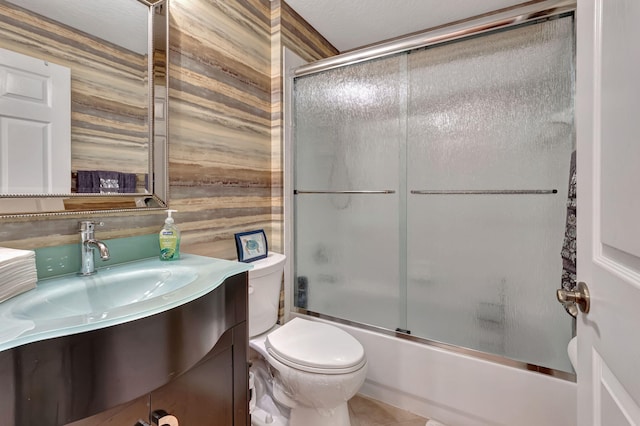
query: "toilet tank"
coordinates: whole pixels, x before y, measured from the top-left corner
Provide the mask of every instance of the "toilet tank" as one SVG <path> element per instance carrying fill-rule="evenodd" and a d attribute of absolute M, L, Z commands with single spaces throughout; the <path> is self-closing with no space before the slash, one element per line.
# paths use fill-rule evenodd
<path fill-rule="evenodd" d="M 248 272 L 249 290 L 249 313 L 248 317 L 249 333 L 250 338 L 265 332 L 275 325 L 277 321 L 281 286 L 286 256 L 278 253 L 270 252 L 266 258 L 251 262 L 254 267 Z"/>

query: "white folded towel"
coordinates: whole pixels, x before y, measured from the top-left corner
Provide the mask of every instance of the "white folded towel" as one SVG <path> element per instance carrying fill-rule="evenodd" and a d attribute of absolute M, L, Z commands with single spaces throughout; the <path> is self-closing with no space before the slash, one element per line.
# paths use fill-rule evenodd
<path fill-rule="evenodd" d="M 31 250 L 26 250 L 16 249 L 10 248 L 0 247 L 0 264 L 5 262 L 14 260 L 15 259 L 19 259 L 33 257 L 35 258 L 35 252 Z"/>
<path fill-rule="evenodd" d="M 35 288 L 37 281 L 37 273 L 35 259 L 35 252 L 30 250 L 23 250 L 0 247 L 0 302 L 29 290 Z"/>

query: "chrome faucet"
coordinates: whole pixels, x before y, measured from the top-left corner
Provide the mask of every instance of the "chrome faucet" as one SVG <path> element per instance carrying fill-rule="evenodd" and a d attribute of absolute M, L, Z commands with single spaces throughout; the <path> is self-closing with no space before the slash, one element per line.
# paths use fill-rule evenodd
<path fill-rule="evenodd" d="M 102 226 L 104 222 L 82 221 L 79 222 L 81 237 L 81 268 L 78 274 L 85 276 L 92 275 L 97 272 L 95 268 L 93 251 L 95 247 L 99 249 L 100 257 L 103 261 L 110 259 L 109 249 L 103 242 L 96 239 L 94 234 L 95 226 Z"/>

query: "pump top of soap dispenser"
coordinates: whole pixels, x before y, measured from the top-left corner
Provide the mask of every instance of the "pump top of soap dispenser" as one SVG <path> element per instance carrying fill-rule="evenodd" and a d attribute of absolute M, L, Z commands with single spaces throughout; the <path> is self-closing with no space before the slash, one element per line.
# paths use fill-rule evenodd
<path fill-rule="evenodd" d="M 172 216 L 172 213 L 177 212 L 177 210 L 169 209 L 165 211 L 167 212 L 167 217 L 165 220 L 165 224 L 174 224 L 174 220 Z"/>

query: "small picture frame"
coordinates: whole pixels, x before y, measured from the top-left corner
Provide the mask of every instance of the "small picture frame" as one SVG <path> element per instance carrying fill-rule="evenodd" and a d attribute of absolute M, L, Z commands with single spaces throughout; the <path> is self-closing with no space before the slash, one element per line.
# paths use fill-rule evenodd
<path fill-rule="evenodd" d="M 236 247 L 237 251 L 238 261 L 247 263 L 268 257 L 268 247 L 266 235 L 263 229 L 250 231 L 235 234 Z"/>

